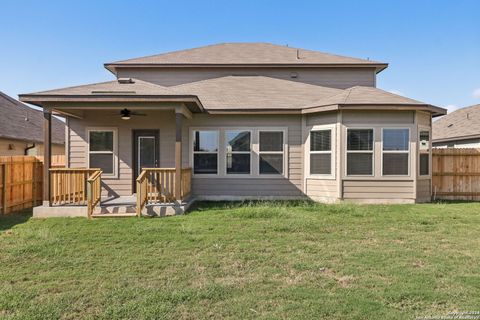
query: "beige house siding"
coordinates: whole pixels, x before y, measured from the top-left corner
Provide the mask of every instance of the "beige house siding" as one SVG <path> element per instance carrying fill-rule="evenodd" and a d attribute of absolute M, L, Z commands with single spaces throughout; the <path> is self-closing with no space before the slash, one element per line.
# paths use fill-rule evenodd
<path fill-rule="evenodd" d="M 417 131 L 415 121 L 415 112 L 411 111 L 344 111 L 342 116 L 344 140 L 348 128 L 374 128 L 374 164 L 372 176 L 346 176 L 346 146 L 342 147 L 341 157 L 345 164 L 345 166 L 342 171 L 342 189 L 343 199 L 361 202 L 414 202 L 416 197 L 415 190 L 415 182 L 417 161 L 416 157 L 417 139 Z M 410 164 L 409 175 L 396 177 L 382 175 L 382 128 L 408 128 L 410 131 Z"/>
<path fill-rule="evenodd" d="M 252 142 L 257 143 L 256 129 L 285 129 L 288 145 L 286 156 L 286 175 L 281 177 L 237 176 L 233 177 L 222 174 L 218 176 L 194 176 L 192 180 L 192 193 L 199 199 L 231 200 L 250 198 L 268 198 L 285 199 L 306 197 L 318 201 L 333 202 L 339 199 L 362 202 L 405 202 L 428 201 L 429 193 L 430 177 L 417 178 L 418 163 L 417 142 L 417 118 L 413 111 L 344 111 L 307 115 L 221 115 L 193 114 L 192 119 L 184 119 L 182 132 L 183 136 L 182 161 L 184 167 L 192 165 L 192 129 L 250 129 L 254 131 Z M 70 167 L 85 167 L 87 163 L 87 128 L 104 127 L 115 128 L 118 132 L 118 177 L 102 177 L 105 188 L 104 195 L 130 195 L 132 191 L 132 129 L 158 129 L 160 133 L 159 167 L 174 167 L 175 119 L 173 111 L 145 111 L 147 117 L 134 117 L 127 121 L 122 120 L 111 111 L 103 110 L 86 112 L 84 119 L 70 118 L 68 131 L 69 163 Z M 374 128 L 374 174 L 370 176 L 346 176 L 346 153 L 345 146 L 346 132 L 347 128 Z M 410 128 L 410 168 L 408 176 L 382 176 L 381 164 L 382 158 L 382 128 Z M 333 126 L 335 133 L 335 141 L 333 177 L 325 178 L 309 176 L 308 167 L 309 148 L 307 138 L 311 129 L 319 125 Z M 222 150 L 219 159 L 219 172 L 224 169 L 224 154 Z M 255 167 L 258 162 L 258 154 L 252 151 L 252 162 Z M 423 123 L 429 122 L 423 118 Z"/>
<path fill-rule="evenodd" d="M 32 146 L 32 143 L 28 143 L 24 141 L 20 140 L 6 139 L 0 139 L 0 156 L 18 156 L 25 155 L 25 149 L 30 146 Z M 28 155 L 43 155 L 43 144 L 36 143 L 34 148 L 28 150 Z M 58 145 L 54 144 L 52 147 L 52 155 L 61 155 L 65 154 L 65 149 L 63 145 Z"/>
<path fill-rule="evenodd" d="M 266 197 L 289 198 L 302 196 L 302 167 L 301 116 L 264 115 L 253 118 L 249 116 L 216 116 L 201 114 L 194 114 L 193 119 L 184 119 L 183 134 L 183 166 L 190 166 L 190 129 L 205 127 L 247 127 L 260 128 L 279 127 L 287 129 L 288 147 L 287 157 L 288 171 L 287 177 L 275 178 L 240 178 L 217 177 L 213 178 L 197 177 L 192 178 L 192 192 L 195 196 L 208 198 L 212 196 L 229 198 L 240 197 Z M 175 117 L 173 111 L 149 111 L 147 117 L 134 117 L 126 122 L 113 115 L 111 111 L 92 111 L 85 114 L 85 119 L 69 119 L 68 139 L 69 143 L 69 166 L 74 167 L 87 167 L 87 128 L 115 128 L 118 132 L 118 177 L 102 177 L 103 182 L 106 186 L 104 194 L 117 195 L 130 195 L 132 191 L 132 129 L 160 129 L 159 167 L 174 167 L 175 123 Z"/>
<path fill-rule="evenodd" d="M 336 168 L 338 168 L 340 159 L 339 154 L 341 144 L 340 139 L 341 130 L 340 129 L 338 113 L 336 112 L 329 112 L 327 113 L 321 113 L 314 115 L 305 116 L 305 127 L 303 133 L 304 149 L 304 157 L 306 165 L 304 169 L 306 195 L 311 199 L 315 201 L 332 202 L 339 200 L 339 180 Z M 310 176 L 309 167 L 310 147 L 308 141 L 308 137 L 314 126 L 326 126 L 329 128 L 334 129 L 332 139 L 332 157 L 334 157 L 335 166 L 332 169 L 332 177 L 328 178 L 323 178 L 312 176 Z"/>
<path fill-rule="evenodd" d="M 253 117 L 248 115 L 217 115 L 195 114 L 191 120 L 186 120 L 183 130 L 184 143 L 183 148 L 184 161 L 186 155 L 190 155 L 191 140 L 191 130 L 195 128 L 250 128 L 254 129 L 285 128 L 287 136 L 288 148 L 286 155 L 287 167 L 287 177 L 237 177 L 239 178 L 194 176 L 192 180 L 192 194 L 201 199 L 217 199 L 256 198 L 295 198 L 302 197 L 303 184 L 302 173 L 303 161 L 302 152 L 301 115 L 258 115 Z M 253 152 L 252 160 L 254 167 L 258 161 L 258 156 Z M 219 161 L 225 161 L 220 156 Z M 252 142 L 256 142 L 255 135 Z"/>
<path fill-rule="evenodd" d="M 375 68 L 291 68 L 287 67 L 283 68 L 209 68 L 195 68 L 183 67 L 181 68 L 118 68 L 117 77 L 131 77 L 165 86 L 171 86 L 203 80 L 233 75 L 264 76 L 316 85 L 338 88 L 343 89 L 358 85 L 376 87 L 376 77 Z"/>

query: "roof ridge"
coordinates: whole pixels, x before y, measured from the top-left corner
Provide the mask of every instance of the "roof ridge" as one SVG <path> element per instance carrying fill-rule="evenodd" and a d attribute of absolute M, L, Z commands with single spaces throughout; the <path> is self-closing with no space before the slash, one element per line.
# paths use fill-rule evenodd
<path fill-rule="evenodd" d="M 118 80 L 113 80 L 111 81 L 107 81 L 95 83 L 86 84 L 80 85 L 76 85 L 65 87 L 60 88 L 61 90 L 68 89 L 78 88 L 85 87 L 95 84 L 105 84 L 113 82 L 115 82 Z M 34 92 L 23 94 L 21 95 L 25 95 L 40 94 L 58 90 L 60 89 L 50 89 L 52 90 L 47 90 Z"/>

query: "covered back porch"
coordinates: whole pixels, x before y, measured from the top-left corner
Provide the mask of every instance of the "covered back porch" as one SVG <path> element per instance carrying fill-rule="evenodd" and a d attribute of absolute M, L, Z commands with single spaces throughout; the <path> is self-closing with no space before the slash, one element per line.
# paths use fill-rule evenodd
<path fill-rule="evenodd" d="M 182 156 L 184 145 L 184 119 L 191 119 L 193 112 L 202 112 L 203 108 L 197 97 L 170 93 L 163 87 L 145 88 L 146 84 L 136 81 L 123 83 L 119 80 L 112 83 L 92 85 L 96 88 L 81 88 L 83 94 L 59 92 L 53 94 L 41 93 L 21 96 L 22 100 L 42 107 L 44 111 L 44 140 L 45 150 L 43 198 L 43 205 L 34 209 L 34 216 L 42 217 L 53 216 L 86 216 L 90 217 L 111 216 L 169 215 L 183 213 L 192 202 L 191 191 L 191 179 L 192 171 L 188 164 L 187 152 Z M 66 168 L 51 168 L 51 124 L 52 114 L 59 114 L 66 117 L 67 136 L 66 149 L 67 160 Z M 137 94 L 148 89 L 154 93 Z M 108 91 L 101 88 L 108 85 Z"/>

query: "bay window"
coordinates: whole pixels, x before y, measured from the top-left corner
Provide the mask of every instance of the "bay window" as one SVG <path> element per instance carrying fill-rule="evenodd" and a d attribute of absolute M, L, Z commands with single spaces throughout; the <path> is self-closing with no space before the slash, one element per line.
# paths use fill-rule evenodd
<path fill-rule="evenodd" d="M 369 176 L 373 175 L 374 145 L 374 129 L 347 129 L 347 151 L 346 155 L 347 159 L 347 175 Z"/>
<path fill-rule="evenodd" d="M 194 130 L 193 133 L 193 168 L 194 174 L 218 174 L 218 130 Z"/>
<path fill-rule="evenodd" d="M 97 168 L 101 169 L 104 175 L 109 176 L 107 175 L 114 176 L 116 173 L 115 157 L 116 151 L 116 130 L 112 129 L 88 129 L 88 168 Z"/>
<path fill-rule="evenodd" d="M 390 128 L 388 129 L 383 129 L 382 140 L 382 175 L 409 175 L 409 129 L 403 128 Z"/>
<path fill-rule="evenodd" d="M 225 130 L 226 156 L 226 174 L 251 174 L 251 132 L 243 130 Z"/>
<path fill-rule="evenodd" d="M 332 175 L 332 129 L 313 129 L 310 133 L 310 175 Z"/>
<path fill-rule="evenodd" d="M 259 130 L 259 174 L 271 174 L 271 175 L 284 173 L 284 131 L 265 131 Z"/>

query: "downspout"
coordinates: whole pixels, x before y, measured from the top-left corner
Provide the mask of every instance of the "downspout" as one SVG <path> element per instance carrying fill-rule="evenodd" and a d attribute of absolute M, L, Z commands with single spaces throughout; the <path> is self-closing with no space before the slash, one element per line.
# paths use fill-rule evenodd
<path fill-rule="evenodd" d="M 36 144 L 34 143 L 33 142 L 32 146 L 28 146 L 28 143 L 27 146 L 24 150 L 24 155 L 26 156 L 28 155 L 28 151 L 31 149 L 35 148 Z"/>

